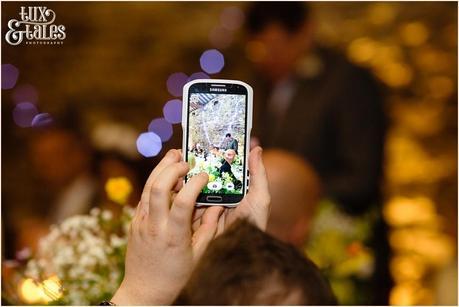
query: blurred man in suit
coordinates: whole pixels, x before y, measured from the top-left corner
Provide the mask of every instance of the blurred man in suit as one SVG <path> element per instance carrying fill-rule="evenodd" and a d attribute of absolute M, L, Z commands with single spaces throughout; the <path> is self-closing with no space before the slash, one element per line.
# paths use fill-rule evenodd
<path fill-rule="evenodd" d="M 382 178 L 383 150 L 385 127 L 385 118 L 383 108 L 383 99 L 377 84 L 370 73 L 353 65 L 340 55 L 313 43 L 313 24 L 309 17 L 309 10 L 307 4 L 300 2 L 258 2 L 251 5 L 248 10 L 246 23 L 249 39 L 247 47 L 248 55 L 253 62 L 258 73 L 254 87 L 257 94 L 254 106 L 254 136 L 259 137 L 261 145 L 266 148 L 277 147 L 297 154 L 304 158 L 318 176 L 325 196 L 333 200 L 349 214 L 360 214 L 380 203 L 380 186 Z M 374 301 L 367 303 L 387 304 L 387 296 L 391 285 L 387 268 L 388 248 L 385 238 L 385 227 L 382 223 L 375 226 L 375 241 L 378 249 L 376 274 L 379 291 L 374 294 Z"/>

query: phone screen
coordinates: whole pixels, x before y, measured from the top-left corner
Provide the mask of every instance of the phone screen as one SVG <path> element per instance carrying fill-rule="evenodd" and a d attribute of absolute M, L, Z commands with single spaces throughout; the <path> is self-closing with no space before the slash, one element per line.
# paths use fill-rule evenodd
<path fill-rule="evenodd" d="M 188 94 L 187 154 L 186 158 L 191 167 L 187 179 L 201 172 L 206 172 L 209 176 L 209 182 L 203 189 L 198 201 L 206 203 L 211 202 L 234 203 L 241 200 L 246 188 L 246 162 L 247 104 L 247 90 L 243 85 L 230 84 L 222 85 L 210 83 L 198 83 L 191 85 Z"/>

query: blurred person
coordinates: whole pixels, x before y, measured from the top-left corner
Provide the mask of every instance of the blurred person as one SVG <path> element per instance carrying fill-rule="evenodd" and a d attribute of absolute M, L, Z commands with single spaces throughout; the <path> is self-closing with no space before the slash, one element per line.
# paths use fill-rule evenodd
<path fill-rule="evenodd" d="M 257 2 L 250 6 L 247 15 L 247 28 L 250 40 L 260 45 L 264 53 L 254 64 L 267 90 L 258 88 L 257 93 L 268 93 L 266 100 L 259 100 L 256 105 L 259 116 L 256 124 L 261 143 L 265 147 L 278 147 L 298 153 L 306 159 L 320 176 L 326 195 L 338 201 L 348 213 L 360 213 L 379 200 L 379 190 L 382 174 L 382 164 L 385 120 L 381 93 L 370 73 L 351 64 L 343 57 L 337 53 L 313 44 L 313 23 L 310 19 L 308 6 L 302 2 Z"/>
<path fill-rule="evenodd" d="M 221 157 L 222 155 L 221 151 L 220 153 L 220 148 L 217 146 L 214 145 L 210 146 L 210 153 L 213 158 Z"/>
<path fill-rule="evenodd" d="M 98 195 L 98 187 L 93 168 L 93 154 L 90 146 L 76 129 L 71 129 L 61 124 L 49 127 L 39 128 L 33 133 L 28 145 L 27 152 L 30 163 L 30 174 L 32 187 L 28 193 L 28 200 L 14 207 L 8 209 L 14 221 L 14 231 L 18 236 L 15 249 L 26 247 L 35 248 L 40 238 L 47 233 L 51 224 L 58 223 L 72 215 L 86 213 L 96 202 Z"/>
<path fill-rule="evenodd" d="M 83 213 L 87 211 L 93 201 L 96 194 L 97 186 L 92 166 L 92 152 L 89 145 L 83 140 L 79 134 L 71 130 L 58 127 L 55 127 L 41 131 L 32 139 L 29 152 L 33 170 L 36 174 L 41 182 L 46 185 L 47 191 L 52 193 L 52 200 L 48 207 L 51 222 L 59 222 L 70 216 Z"/>
<path fill-rule="evenodd" d="M 222 166 L 220 167 L 220 171 L 221 173 L 226 172 L 231 172 L 231 166 L 233 163 L 237 155 L 234 149 L 228 149 L 226 150 L 225 151 L 223 157 L 224 160 Z"/>
<path fill-rule="evenodd" d="M 235 176 L 232 170 L 232 165 L 237 155 L 235 150 L 233 149 L 227 149 L 224 153 L 223 157 L 223 161 L 221 166 L 219 169 L 220 174 L 222 175 L 226 172 L 231 178 L 234 183 L 234 185 L 236 189 L 240 189 L 242 186 L 242 182 L 238 179 Z"/>
<path fill-rule="evenodd" d="M 369 72 L 350 63 L 339 53 L 318 45 L 314 40 L 314 25 L 308 5 L 303 2 L 257 2 L 250 5 L 247 12 L 246 26 L 248 34 L 248 42 L 247 49 L 257 72 L 254 88 L 258 94 L 254 106 L 254 135 L 259 137 L 261 145 L 266 148 L 278 147 L 299 154 L 312 166 L 320 181 L 324 197 L 332 199 L 348 214 L 358 215 L 366 212 L 374 206 L 379 207 L 381 202 L 380 187 L 382 180 L 383 151 L 386 122 L 383 105 L 383 97 L 379 86 Z M 374 226 L 374 232 L 371 245 L 376 249 L 376 271 L 374 277 L 374 292 L 371 304 L 387 304 L 389 292 L 392 284 L 388 268 L 389 247 L 386 236 L 386 226 L 381 218 Z"/>
<path fill-rule="evenodd" d="M 169 305 L 173 302 L 190 277 L 193 270 L 212 239 L 233 225 L 239 219 L 246 219 L 262 230 L 266 229 L 270 205 L 270 198 L 265 170 L 263 164 L 261 147 L 256 147 L 251 152 L 248 165 L 252 176 L 249 191 L 236 208 L 225 208 L 218 206 L 195 208 L 196 200 L 202 189 L 208 182 L 209 176 L 204 172 L 194 176 L 184 185 L 183 178 L 190 169 L 188 163 L 184 162 L 179 150 L 170 150 L 153 170 L 146 182 L 138 205 L 130 226 L 125 261 L 125 273 L 121 284 L 112 298 L 113 303 L 105 302 L 101 305 Z"/>
<path fill-rule="evenodd" d="M 221 147 L 222 147 L 223 150 L 233 149 L 236 153 L 237 155 L 238 153 L 238 141 L 234 138 L 232 137 L 230 133 L 227 133 Z"/>
<path fill-rule="evenodd" d="M 190 279 L 173 304 L 182 305 L 336 305 L 336 300 L 328 282 L 321 274 L 316 265 L 292 246 L 282 242 L 265 233 L 245 220 L 239 220 L 220 236 L 210 243 L 193 272 Z"/>
<path fill-rule="evenodd" d="M 267 232 L 277 238 L 293 245 L 300 249 L 304 246 L 310 230 L 314 215 L 315 209 L 321 197 L 321 189 L 320 180 L 314 170 L 301 156 L 279 149 L 269 149 L 264 152 L 264 159 L 271 196 L 271 213 L 268 222 Z"/>

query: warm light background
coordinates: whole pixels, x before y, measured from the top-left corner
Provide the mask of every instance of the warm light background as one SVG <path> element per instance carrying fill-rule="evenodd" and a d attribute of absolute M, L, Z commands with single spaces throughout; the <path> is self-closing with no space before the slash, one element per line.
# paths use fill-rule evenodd
<path fill-rule="evenodd" d="M 386 220 L 391 227 L 390 242 L 392 249 L 391 272 L 396 283 L 390 298 L 391 304 L 443 304 L 457 297 L 457 293 L 443 292 L 445 282 L 452 280 L 457 282 L 457 9 L 457 3 L 422 2 L 398 3 L 365 2 L 361 3 L 311 3 L 317 42 L 340 49 L 354 63 L 369 68 L 388 89 L 387 109 L 391 122 L 386 144 L 386 171 L 384 212 Z M 124 122 L 140 133 L 147 130 L 148 123 L 155 117 L 161 117 L 163 104 L 173 97 L 167 92 L 166 81 L 171 73 L 181 71 L 189 75 L 200 70 L 198 57 L 205 49 L 218 48 L 225 56 L 226 64 L 221 74 L 213 76 L 246 80 L 250 78 L 250 61 L 256 57 L 256 50 L 246 48 L 243 30 L 227 31 L 221 36 L 222 12 L 229 6 L 243 7 L 247 4 L 225 2 L 199 3 L 49 3 L 57 15 L 56 23 L 66 25 L 67 38 L 61 46 L 8 46 L 2 39 L 2 64 L 11 63 L 20 70 L 17 86 L 32 85 L 38 93 L 38 107 L 56 118 L 71 105 L 79 112 L 85 133 L 91 135 L 98 124 L 107 121 Z M 25 154 L 26 143 L 33 129 L 16 127 L 11 115 L 14 107 L 11 90 L 2 90 L 2 193 L 22 188 L 29 164 Z M 20 4 L 2 2 L 2 29 L 10 18 L 17 18 Z M 181 147 L 181 128 L 174 124 L 174 138 L 162 146 L 166 148 Z M 2 201 L 3 212 L 15 204 Z M 135 138 L 130 143 L 135 147 Z"/>

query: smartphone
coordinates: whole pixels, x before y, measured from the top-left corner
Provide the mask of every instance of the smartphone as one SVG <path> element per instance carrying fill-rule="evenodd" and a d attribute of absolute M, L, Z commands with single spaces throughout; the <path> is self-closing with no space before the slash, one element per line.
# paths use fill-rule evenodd
<path fill-rule="evenodd" d="M 248 186 L 248 162 L 250 142 L 250 135 L 252 127 L 253 89 L 244 82 L 233 80 L 199 79 L 188 82 L 183 89 L 182 127 L 183 131 L 183 158 L 190 166 L 190 170 L 184 180 L 188 181 L 191 177 L 205 171 L 209 176 L 209 182 L 202 190 L 197 200 L 197 206 L 219 205 L 232 207 L 237 205 L 243 198 L 247 192 Z"/>

